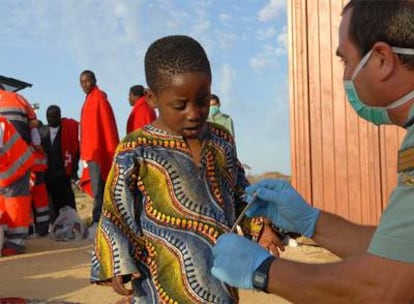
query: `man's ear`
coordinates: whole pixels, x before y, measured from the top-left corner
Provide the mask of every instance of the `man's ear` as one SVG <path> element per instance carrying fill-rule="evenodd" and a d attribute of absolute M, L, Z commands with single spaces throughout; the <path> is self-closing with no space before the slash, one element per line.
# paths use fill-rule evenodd
<path fill-rule="evenodd" d="M 377 59 L 377 64 L 378 70 L 377 74 L 380 80 L 384 81 L 388 79 L 395 71 L 397 67 L 398 63 L 398 59 L 396 54 L 392 50 L 391 46 L 384 42 L 376 42 L 373 48 L 373 54 Z"/>
<path fill-rule="evenodd" d="M 152 90 L 147 88 L 145 91 L 144 91 L 147 102 L 153 109 L 157 108 L 157 99 L 153 91 Z"/>

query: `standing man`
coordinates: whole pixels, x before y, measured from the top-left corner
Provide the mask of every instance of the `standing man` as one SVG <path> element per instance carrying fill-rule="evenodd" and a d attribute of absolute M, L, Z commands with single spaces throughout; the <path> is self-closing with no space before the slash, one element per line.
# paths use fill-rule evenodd
<path fill-rule="evenodd" d="M 155 120 L 156 114 L 153 108 L 147 103 L 145 95 L 145 88 L 141 85 L 135 85 L 130 88 L 129 93 L 129 97 L 128 99 L 131 106 L 133 107 L 128 119 L 127 124 L 127 134 Z"/>
<path fill-rule="evenodd" d="M 59 106 L 55 105 L 51 105 L 47 109 L 46 115 L 48 124 L 40 128 L 40 133 L 42 141 L 42 145 L 47 156 L 46 186 L 50 195 L 52 215 L 52 224 L 59 214 L 61 208 L 68 206 L 76 210 L 75 198 L 72 187 L 72 181 L 76 182 L 78 179 L 79 145 L 79 125 L 78 121 L 68 118 L 61 118 L 61 110 Z"/>
<path fill-rule="evenodd" d="M 234 131 L 233 122 L 232 118 L 228 115 L 221 112 L 220 109 L 220 104 L 221 106 L 220 100 L 218 96 L 214 94 L 211 94 L 210 99 L 210 104 L 208 120 L 209 122 L 213 122 L 218 124 L 222 126 L 228 130 L 234 138 Z"/>
<path fill-rule="evenodd" d="M 84 169 L 88 170 L 94 201 L 92 220 L 92 224 L 88 238 L 94 236 L 97 223 L 98 223 L 101 213 L 105 182 L 111 166 L 114 153 L 119 141 L 118 131 L 113 111 L 106 94 L 97 87 L 95 74 L 89 70 L 85 70 L 80 75 L 80 84 L 86 95 L 86 98 L 82 108 L 80 126 L 81 134 L 80 139 L 81 159 L 84 163 Z"/>
<path fill-rule="evenodd" d="M 247 195 L 255 195 L 256 199 L 247 213 L 248 216 L 266 216 L 277 226 L 287 230 L 303 234 L 344 259 L 340 262 L 325 264 L 306 264 L 270 257 L 268 253 L 246 239 L 233 234 L 224 235 L 219 238 L 214 249 L 213 275 L 230 285 L 245 288 L 254 288 L 280 295 L 293 302 L 314 303 L 414 303 L 414 297 L 414 180 L 414 0 L 391 0 L 373 1 L 351 0 L 344 8 L 339 29 L 339 45 L 336 52 L 344 64 L 344 85 L 350 103 L 359 116 L 377 125 L 392 124 L 405 128 L 407 133 L 399 151 L 398 170 L 398 184 L 390 196 L 388 205 L 382 215 L 378 227 L 357 225 L 335 215 L 312 207 L 286 182 L 275 180 L 263 181 L 246 189 Z"/>

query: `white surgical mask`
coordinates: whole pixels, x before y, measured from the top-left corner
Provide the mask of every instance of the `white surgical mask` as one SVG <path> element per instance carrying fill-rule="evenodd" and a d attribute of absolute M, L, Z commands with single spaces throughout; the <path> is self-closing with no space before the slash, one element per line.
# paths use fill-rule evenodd
<path fill-rule="evenodd" d="M 359 97 L 356 89 L 354 85 L 353 81 L 359 72 L 365 65 L 369 59 L 372 53 L 372 49 L 364 56 L 358 64 L 354 71 L 350 80 L 344 80 L 344 87 L 349 101 L 351 105 L 360 117 L 377 125 L 386 124 L 392 124 L 387 111 L 388 109 L 392 109 L 400 106 L 411 100 L 414 96 L 414 90 L 401 97 L 385 107 L 373 106 L 369 106 L 364 103 Z M 414 49 L 404 48 L 392 47 L 392 52 L 405 55 L 414 55 Z"/>

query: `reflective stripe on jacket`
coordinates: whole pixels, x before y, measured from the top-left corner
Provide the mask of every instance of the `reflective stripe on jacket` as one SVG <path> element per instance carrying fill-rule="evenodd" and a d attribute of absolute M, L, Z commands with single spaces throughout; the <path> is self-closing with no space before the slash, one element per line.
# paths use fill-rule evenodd
<path fill-rule="evenodd" d="M 42 172 L 46 171 L 47 167 L 47 160 L 46 155 L 43 150 L 34 150 L 34 161 L 32 169 L 33 172 Z"/>
<path fill-rule="evenodd" d="M 4 187 L 8 186 L 21 177 L 32 167 L 34 160 L 34 156 L 31 150 L 24 140 L 21 137 L 11 123 L 4 117 L 0 115 L 0 124 L 3 131 L 3 141 L 0 150 L 0 187 Z"/>

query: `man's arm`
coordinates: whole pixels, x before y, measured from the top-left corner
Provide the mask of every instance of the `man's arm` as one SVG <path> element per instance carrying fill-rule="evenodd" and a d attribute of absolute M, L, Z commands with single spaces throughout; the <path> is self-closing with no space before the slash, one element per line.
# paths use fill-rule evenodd
<path fill-rule="evenodd" d="M 315 229 L 315 233 L 312 238 L 316 242 L 323 247 L 329 250 L 338 256 L 343 258 L 362 254 L 366 252 L 373 234 L 375 230 L 375 226 L 365 226 L 352 223 L 339 216 L 323 211 L 322 210 Z"/>
<path fill-rule="evenodd" d="M 269 271 L 269 281 L 267 290 L 272 293 L 277 294 L 295 303 L 409 303 L 414 301 L 414 290 L 412 286 L 414 279 L 414 264 L 399 262 L 379 257 L 365 252 L 360 256 L 347 259 L 339 262 L 326 264 L 305 264 L 281 259 L 277 259 L 273 262 Z"/>

